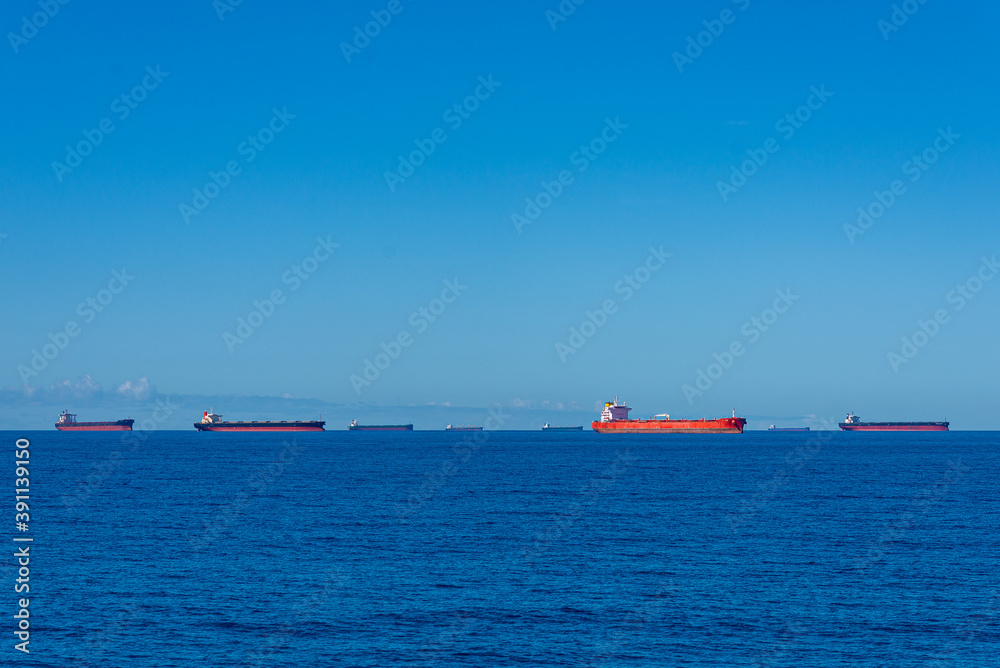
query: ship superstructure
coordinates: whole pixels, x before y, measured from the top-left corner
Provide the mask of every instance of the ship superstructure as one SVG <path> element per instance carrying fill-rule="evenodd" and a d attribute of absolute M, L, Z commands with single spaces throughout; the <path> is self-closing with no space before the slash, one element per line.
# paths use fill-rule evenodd
<path fill-rule="evenodd" d="M 704 418 L 695 420 L 679 419 L 671 419 L 669 414 L 658 414 L 647 420 L 639 420 L 629 419 L 628 415 L 631 409 L 616 396 L 614 402 L 606 402 L 600 420 L 592 423 L 592 428 L 599 433 L 734 433 L 742 433 L 747 422 L 744 418 L 735 416 L 735 410 L 732 417 L 713 419 Z"/>
<path fill-rule="evenodd" d="M 448 424 L 445 430 L 452 432 L 474 432 L 483 431 L 483 427 L 476 425 L 456 425 Z"/>

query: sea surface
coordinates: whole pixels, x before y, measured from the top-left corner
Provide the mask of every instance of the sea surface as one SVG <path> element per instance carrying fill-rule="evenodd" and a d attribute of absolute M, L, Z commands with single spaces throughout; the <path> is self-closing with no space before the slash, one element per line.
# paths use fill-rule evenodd
<path fill-rule="evenodd" d="M 0 564 L 2 607 L 0 666 L 268 666 L 1000 666 L 1000 433 L 973 432 L 908 434 L 844 433 L 643 436 L 529 432 L 228 434 L 187 432 L 67 433 L 1 432 L 9 454 L 3 475 L 8 547 L 15 536 L 31 535 L 31 654 L 14 651 L 15 563 L 9 555 Z M 14 441 L 30 438 L 31 519 L 29 533 L 14 530 Z"/>

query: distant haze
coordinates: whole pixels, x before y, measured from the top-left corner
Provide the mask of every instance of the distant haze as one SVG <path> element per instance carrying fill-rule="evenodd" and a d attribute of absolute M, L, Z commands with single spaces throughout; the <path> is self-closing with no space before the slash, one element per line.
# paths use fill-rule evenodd
<path fill-rule="evenodd" d="M 584 2 L 568 13 L 555 1 L 477 5 L 403 1 L 388 20 L 383 1 L 294 6 L 198 1 L 102 8 L 71 2 L 34 31 L 23 27 L 38 3 L 17 3 L 4 12 L 5 134 L 0 161 L 0 271 L 4 320 L 0 336 L 0 428 L 49 428 L 62 408 L 88 419 L 138 418 L 166 396 L 184 405 L 163 424 L 186 429 L 210 406 L 232 419 L 328 419 L 339 429 L 351 418 L 413 421 L 419 429 L 484 420 L 490 406 L 503 406 L 517 429 L 552 423 L 588 424 L 617 393 L 634 408 L 633 416 L 746 416 L 753 427 L 814 425 L 853 410 L 866 420 L 951 420 L 955 429 L 999 429 L 1000 271 L 997 5 L 982 2 L 914 3 L 911 14 L 894 16 L 893 3 L 849 2 L 790 6 L 746 0 L 705 3 Z"/>

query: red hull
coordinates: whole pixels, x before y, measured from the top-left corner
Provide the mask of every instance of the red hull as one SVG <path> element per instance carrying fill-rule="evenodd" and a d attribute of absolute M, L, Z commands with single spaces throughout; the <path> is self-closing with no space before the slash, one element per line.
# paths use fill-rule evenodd
<path fill-rule="evenodd" d="M 117 424 L 113 423 L 105 425 L 98 424 L 90 425 L 83 423 L 78 423 L 73 425 L 57 425 L 56 429 L 60 431 L 132 431 L 132 424 Z"/>
<path fill-rule="evenodd" d="M 746 419 L 739 417 L 732 417 L 710 420 L 706 419 L 698 420 L 617 420 L 603 422 L 597 421 L 592 423 L 593 430 L 599 433 L 626 433 L 665 434 L 676 433 L 729 434 L 742 433 L 746 424 Z"/>
<path fill-rule="evenodd" d="M 322 427 L 282 427 L 278 426 L 272 427 L 244 427 L 208 426 L 196 424 L 196 428 L 200 431 L 227 432 L 278 432 L 297 431 L 295 432 L 308 431 L 313 432 L 326 430 Z"/>

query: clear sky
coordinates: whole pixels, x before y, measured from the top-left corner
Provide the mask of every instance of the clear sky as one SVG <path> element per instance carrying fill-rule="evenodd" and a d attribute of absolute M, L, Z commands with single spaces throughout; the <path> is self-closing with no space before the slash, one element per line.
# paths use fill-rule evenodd
<path fill-rule="evenodd" d="M 141 401 L 160 395 L 295 397 L 343 404 L 541 407 L 585 417 L 618 392 L 639 414 L 776 416 L 794 424 L 855 411 L 867 419 L 951 419 L 956 428 L 998 428 L 1000 274 L 982 261 L 999 253 L 997 5 L 985 2 L 892 2 L 767 3 L 751 0 L 682 3 L 600 2 L 540 1 L 480 5 L 416 0 L 294 4 L 197 0 L 154 5 L 69 2 L 47 17 L 37 2 L 13 0 L 0 11 L 3 141 L 0 157 L 0 268 L 4 321 L 0 334 L 1 418 L 18 427 L 23 407 L 65 403 L 57 388 L 96 386 L 116 397 Z M 279 289 L 281 301 L 267 317 L 249 315 L 262 303 Z M 857 227 L 859 207 L 879 214 Z M 240 337 L 239 317 L 259 323 Z"/>

